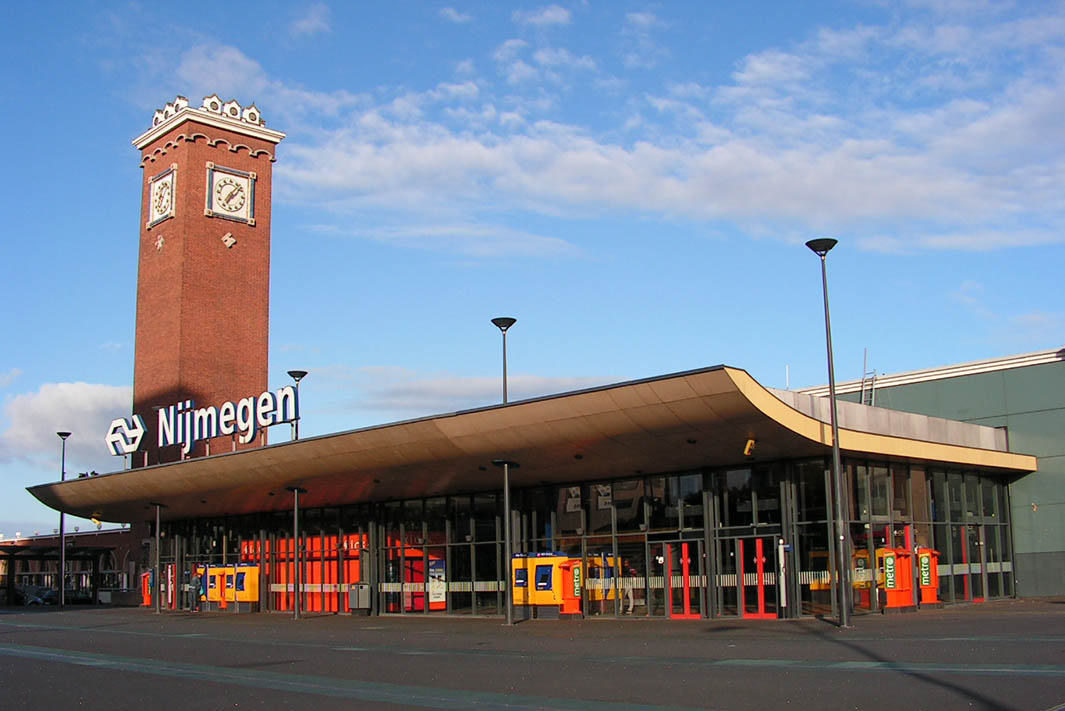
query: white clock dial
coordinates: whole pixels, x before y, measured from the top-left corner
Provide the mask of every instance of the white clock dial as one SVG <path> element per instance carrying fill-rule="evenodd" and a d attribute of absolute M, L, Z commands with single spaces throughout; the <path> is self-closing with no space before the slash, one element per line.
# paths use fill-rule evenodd
<path fill-rule="evenodd" d="M 175 180 L 176 172 L 172 169 L 152 179 L 148 188 L 148 211 L 149 215 L 148 222 L 149 227 L 174 215 L 174 202 Z"/>
<path fill-rule="evenodd" d="M 254 211 L 256 174 L 223 167 L 208 162 L 207 181 L 207 199 L 205 207 L 205 215 L 209 217 L 218 217 L 241 222 L 254 226 Z"/>
<path fill-rule="evenodd" d="M 245 189 L 241 182 L 229 177 L 224 177 L 217 181 L 215 189 L 215 198 L 219 207 L 230 213 L 237 213 L 243 208 L 247 198 Z"/>
<path fill-rule="evenodd" d="M 168 213 L 172 202 L 172 186 L 170 181 L 159 181 L 155 187 L 153 197 L 153 207 L 155 215 L 162 215 Z"/>

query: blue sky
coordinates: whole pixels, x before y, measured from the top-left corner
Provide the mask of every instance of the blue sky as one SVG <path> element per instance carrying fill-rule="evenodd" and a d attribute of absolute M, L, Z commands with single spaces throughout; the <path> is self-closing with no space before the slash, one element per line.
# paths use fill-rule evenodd
<path fill-rule="evenodd" d="M 949 0 L 725 3 L 687 2 L 436 3 L 400 1 L 300 5 L 285 3 L 7 3 L 0 26 L 0 81 L 7 167 L 0 175 L 5 222 L 0 248 L 3 345 L 0 349 L 0 533 L 51 531 L 56 517 L 23 489 L 59 477 L 58 429 L 70 429 L 67 472 L 121 468 L 102 444 L 107 422 L 130 412 L 141 169 L 131 140 L 149 127 L 153 112 L 180 94 L 196 105 L 208 93 L 259 106 L 269 127 L 287 132 L 274 173 L 270 356 L 271 386 L 287 383 L 287 369 L 303 368 L 301 435 L 313 435 L 489 404 L 500 398 L 500 337 L 489 319 L 506 314 L 519 320 L 508 336 L 511 400 L 721 363 L 742 367 L 768 387 L 819 385 L 827 380 L 819 263 L 802 243 L 819 235 L 841 240 L 828 259 L 838 380 L 860 378 L 866 348 L 871 369 L 895 372 L 1056 347 L 1065 341 L 1060 272 L 1065 261 L 1065 4 Z"/>

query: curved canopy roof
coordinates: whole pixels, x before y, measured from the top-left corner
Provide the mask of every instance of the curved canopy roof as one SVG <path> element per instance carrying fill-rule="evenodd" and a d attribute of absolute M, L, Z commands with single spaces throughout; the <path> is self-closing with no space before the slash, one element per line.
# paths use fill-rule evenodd
<path fill-rule="evenodd" d="M 165 520 L 288 509 L 292 502 L 287 487 L 302 487 L 301 506 L 323 506 L 501 489 L 501 475 L 493 460 L 506 459 L 519 464 L 510 471 L 512 487 L 583 481 L 801 457 L 823 456 L 831 449 L 831 429 L 816 407 L 798 407 L 786 403 L 738 368 L 716 367 L 271 445 L 264 447 L 31 487 L 29 491 L 46 505 L 75 515 L 109 521 L 130 522 L 154 518 L 154 503 L 163 504 L 162 516 Z M 951 422 L 949 428 L 937 427 L 934 419 L 894 412 L 847 429 L 841 416 L 840 449 L 884 459 L 933 462 L 1011 473 L 1035 471 L 1036 458 L 996 449 L 992 428 Z M 743 455 L 749 439 L 756 440 L 752 456 Z"/>

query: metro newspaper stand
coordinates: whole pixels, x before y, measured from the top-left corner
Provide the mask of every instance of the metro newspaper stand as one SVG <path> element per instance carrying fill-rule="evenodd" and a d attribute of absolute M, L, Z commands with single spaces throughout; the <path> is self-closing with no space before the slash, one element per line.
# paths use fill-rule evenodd
<path fill-rule="evenodd" d="M 514 554 L 512 558 L 511 579 L 514 607 L 525 619 L 536 618 L 554 618 L 580 616 L 583 581 L 581 561 L 560 552 L 544 552 L 546 553 Z"/>
<path fill-rule="evenodd" d="M 933 549 L 922 547 L 917 549 L 917 572 L 920 595 L 920 605 L 938 608 L 944 606 L 938 597 L 938 564 L 939 552 Z"/>
<path fill-rule="evenodd" d="M 884 612 L 911 612 L 917 610 L 913 586 L 912 552 L 904 548 L 883 548 L 877 550 L 882 575 L 883 588 L 885 593 Z"/>

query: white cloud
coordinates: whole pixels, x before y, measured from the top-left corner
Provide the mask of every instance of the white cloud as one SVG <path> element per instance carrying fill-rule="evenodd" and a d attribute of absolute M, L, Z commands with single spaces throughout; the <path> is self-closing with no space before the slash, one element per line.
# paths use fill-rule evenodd
<path fill-rule="evenodd" d="M 479 258 L 490 258 L 506 256 L 541 257 L 573 256 L 581 253 L 575 246 L 560 238 L 540 235 L 504 227 L 484 224 L 433 225 L 400 227 L 363 231 L 365 235 L 377 241 L 412 248 L 452 253 Z"/>
<path fill-rule="evenodd" d="M 493 54 L 493 58 L 498 62 L 508 62 L 514 59 L 528 44 L 525 40 L 511 38 L 505 41 L 497 47 Z"/>
<path fill-rule="evenodd" d="M 624 65 L 629 69 L 639 68 L 648 69 L 654 67 L 668 55 L 668 51 L 660 44 L 653 39 L 652 32 L 667 27 L 665 23 L 652 12 L 631 12 L 626 14 L 623 26 L 621 30 L 621 36 L 624 46 L 622 57 Z"/>
<path fill-rule="evenodd" d="M 2 407 L 9 426 L 0 434 L 0 461 L 57 462 L 57 472 L 61 443 L 56 431 L 72 431 L 66 445 L 68 471 L 93 469 L 105 471 L 121 467 L 121 462 L 107 453 L 104 438 L 111 420 L 128 414 L 132 408 L 132 388 L 78 382 L 74 383 L 50 383 L 41 385 L 37 392 L 26 393 L 6 398 Z"/>
<path fill-rule="evenodd" d="M 260 109 L 269 108 L 265 119 L 274 123 L 283 124 L 288 131 L 301 128 L 303 119 L 309 114 L 320 116 L 338 116 L 341 112 L 369 103 L 366 96 L 352 94 L 344 90 L 329 92 L 310 91 L 269 77 L 257 62 L 232 46 L 200 44 L 189 48 L 182 53 L 174 74 L 190 97 L 205 96 L 216 92 L 225 99 L 233 97 L 245 104 L 259 102 Z"/>
<path fill-rule="evenodd" d="M 331 31 L 330 20 L 330 8 L 323 3 L 316 3 L 307 7 L 303 15 L 293 22 L 291 29 L 292 34 L 296 36 L 308 36 Z"/>
<path fill-rule="evenodd" d="M 513 126 L 510 132 L 471 134 L 421 119 L 385 119 L 381 113 L 366 111 L 348 128 L 328 136 L 318 146 L 291 145 L 286 163 L 277 168 L 294 190 L 364 203 L 422 206 L 460 201 L 490 202 L 498 209 L 517 206 L 550 212 L 565 208 L 591 213 L 614 208 L 684 215 L 690 218 L 777 221 L 828 227 L 871 221 L 920 218 L 964 223 L 952 232 L 930 232 L 918 243 L 927 248 L 943 248 L 965 243 L 994 245 L 994 239 L 978 237 L 974 224 L 1006 218 L 1029 201 L 1031 191 L 997 188 L 941 152 L 914 149 L 911 134 L 906 144 L 848 139 L 849 125 L 832 115 L 811 115 L 776 128 L 787 143 L 774 142 L 768 134 L 753 139 L 706 122 L 699 124 L 699 111 L 679 101 L 653 99 L 659 109 L 688 117 L 699 130 L 686 140 L 674 134 L 668 143 L 641 141 L 629 146 L 596 139 L 576 127 L 542 122 Z M 989 131 L 973 131 L 968 150 L 953 145 L 949 153 L 965 157 L 990 140 Z M 1007 243 L 1034 243 L 1046 238 L 1034 233 L 1013 236 Z M 951 133 L 964 138 L 980 119 L 977 115 Z M 1021 136 L 1009 139 L 1039 144 L 1038 138 Z M 701 143 L 713 136 L 714 144 Z"/>
<path fill-rule="evenodd" d="M 500 78 L 445 82 L 423 91 L 380 89 L 375 96 L 311 91 L 268 77 L 260 65 L 233 47 L 198 45 L 184 52 L 177 75 L 191 83 L 207 79 L 227 95 L 256 96 L 285 114 L 285 161 L 278 164 L 276 192 L 287 199 L 310 199 L 339 214 L 363 206 L 407 215 L 399 224 L 419 224 L 446 211 L 445 225 L 475 226 L 487 212 L 518 210 L 551 215 L 652 214 L 704 222 L 724 221 L 759 233 L 785 235 L 812 229 L 856 230 L 868 236 L 861 243 L 870 250 L 983 249 L 1056 243 L 1065 240 L 1065 216 L 1059 191 L 1065 176 L 1065 137 L 1059 118 L 1065 111 L 1065 76 L 1054 54 L 1002 34 L 994 23 L 967 25 L 965 31 L 921 26 L 912 22 L 895 26 L 821 29 L 793 46 L 765 49 L 742 58 L 729 84 L 674 83 L 622 105 L 606 104 L 597 126 L 556 121 L 568 94 L 545 91 L 542 82 L 560 82 L 562 68 L 580 68 L 599 78 L 598 59 L 514 38 L 504 41 L 493 52 Z M 959 81 L 982 81 L 972 59 L 1000 78 L 996 89 L 918 96 L 922 76 L 957 74 Z M 465 255 L 494 252 L 460 230 L 407 244 L 447 245 Z M 637 46 L 665 24 L 647 12 L 627 17 L 624 32 Z M 968 44 L 991 45 L 996 53 L 1025 52 L 1042 57 L 1018 75 L 1011 63 Z M 1014 23 L 1025 35 L 1039 36 L 1038 25 L 1065 26 L 1054 17 L 1025 18 Z M 924 58 L 950 60 L 930 69 Z M 472 72 L 471 60 L 463 60 L 460 73 Z"/>
<path fill-rule="evenodd" d="M 772 50 L 748 56 L 744 60 L 742 68 L 735 72 L 733 76 L 739 83 L 749 85 L 772 84 L 785 84 L 803 80 L 809 77 L 809 71 L 806 66 L 807 60 L 802 56 L 777 50 Z"/>
<path fill-rule="evenodd" d="M 219 45 L 197 45 L 184 52 L 176 70 L 176 78 L 189 88 L 189 92 L 193 97 L 218 92 L 224 99 L 238 94 L 243 97 L 261 94 L 269 85 L 269 81 L 259 64 L 234 47 Z"/>
<path fill-rule="evenodd" d="M 571 17 L 570 11 L 558 5 L 553 4 L 533 11 L 514 11 L 511 16 L 516 23 L 543 27 L 553 25 L 562 25 L 569 24 Z"/>
<path fill-rule="evenodd" d="M 18 368 L 12 368 L 4 373 L 0 373 L 0 388 L 4 388 L 10 385 L 18 379 L 24 372 Z"/>
<path fill-rule="evenodd" d="M 506 80 L 508 84 L 519 84 L 537 79 L 540 76 L 536 69 L 521 60 L 512 63 L 505 68 L 504 73 Z"/>
<path fill-rule="evenodd" d="M 595 71 L 597 67 L 595 60 L 588 55 L 577 56 L 563 48 L 543 48 L 533 52 L 533 59 L 539 64 L 544 66 Z"/>
<path fill-rule="evenodd" d="M 439 11 L 439 15 L 446 20 L 458 24 L 468 23 L 474 19 L 472 15 L 460 12 L 451 7 L 444 7 Z"/>
<path fill-rule="evenodd" d="M 630 12 L 625 15 L 626 25 L 634 30 L 646 32 L 651 30 L 663 24 L 655 14 L 650 12 Z"/>
<path fill-rule="evenodd" d="M 443 376 L 427 378 L 407 371 L 393 372 L 375 371 L 373 382 L 365 384 L 358 397 L 349 402 L 350 408 L 409 414 L 413 416 L 426 416 L 497 404 L 501 397 L 501 380 L 496 376 Z M 616 378 L 599 376 L 587 377 L 547 377 L 517 374 L 508 376 L 508 401 L 513 401 L 572 391 L 616 382 Z"/>

